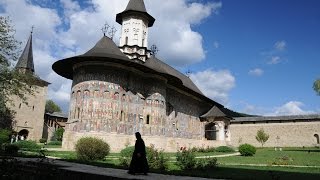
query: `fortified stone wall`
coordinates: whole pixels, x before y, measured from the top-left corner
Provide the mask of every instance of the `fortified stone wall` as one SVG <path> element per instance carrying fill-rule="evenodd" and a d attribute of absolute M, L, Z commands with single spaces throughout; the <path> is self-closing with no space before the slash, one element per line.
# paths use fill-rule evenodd
<path fill-rule="evenodd" d="M 262 145 L 257 141 L 255 137 L 259 129 L 263 128 L 266 133 L 270 135 L 269 139 L 264 146 L 269 147 L 292 147 L 313 146 L 317 145 L 315 134 L 320 134 L 320 122 L 290 122 L 274 123 L 268 122 L 270 123 L 242 124 L 230 124 L 231 138 L 231 144 L 234 146 L 239 146 L 239 144 L 248 143 L 258 147 Z"/>
<path fill-rule="evenodd" d="M 40 86 L 32 86 L 33 89 L 34 87 L 34 95 L 26 95 L 27 100 L 28 104 L 23 103 L 23 102 L 20 98 L 16 97 L 12 97 L 13 102 L 14 106 L 10 108 L 16 112 L 14 120 L 14 127 L 13 125 L 14 130 L 18 132 L 24 129 L 28 131 L 29 131 L 29 133 L 27 139 L 32 140 L 39 141 L 42 137 L 44 117 L 45 107 L 47 92 L 47 86 L 42 87 Z"/>

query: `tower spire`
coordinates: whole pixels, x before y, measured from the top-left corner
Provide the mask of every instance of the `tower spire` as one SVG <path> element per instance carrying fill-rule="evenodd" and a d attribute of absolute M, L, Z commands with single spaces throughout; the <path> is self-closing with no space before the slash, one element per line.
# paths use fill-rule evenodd
<path fill-rule="evenodd" d="M 130 0 L 125 10 L 116 16 L 116 22 L 122 25 L 121 36 L 119 46 L 120 50 L 124 53 L 131 59 L 136 59 L 140 60 L 144 62 L 150 57 L 150 50 L 148 50 L 148 28 L 153 26 L 155 20 L 147 11 L 143 0 Z"/>
<path fill-rule="evenodd" d="M 34 73 L 34 69 L 33 54 L 32 42 L 33 26 L 28 40 L 22 54 L 21 55 L 15 68 L 22 72 L 23 73 Z"/>

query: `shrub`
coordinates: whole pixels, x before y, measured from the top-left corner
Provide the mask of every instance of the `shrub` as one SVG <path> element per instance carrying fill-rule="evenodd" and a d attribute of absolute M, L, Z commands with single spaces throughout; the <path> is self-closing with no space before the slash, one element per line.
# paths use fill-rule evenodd
<path fill-rule="evenodd" d="M 216 148 L 215 151 L 218 152 L 235 152 L 235 151 L 232 147 L 226 146 L 220 146 Z"/>
<path fill-rule="evenodd" d="M 41 149 L 41 145 L 40 147 L 35 141 L 20 141 L 13 143 L 19 147 L 19 149 L 27 151 L 39 151 Z"/>
<path fill-rule="evenodd" d="M 182 149 L 183 150 L 179 150 L 176 154 L 177 165 L 183 170 L 189 170 L 195 168 L 196 164 L 195 153 L 190 150 Z"/>
<path fill-rule="evenodd" d="M 218 165 L 217 161 L 217 158 L 203 158 L 198 160 L 197 159 L 196 168 L 202 170 L 208 169 L 212 169 L 214 168 Z"/>
<path fill-rule="evenodd" d="M 130 147 L 126 147 L 126 148 L 121 150 L 120 155 L 119 162 L 120 160 L 120 165 L 124 167 L 124 168 L 128 168 L 130 164 L 133 152 L 134 152 L 135 147 L 133 146 L 128 146 Z"/>
<path fill-rule="evenodd" d="M 3 143 L 2 146 L 3 151 L 7 154 L 12 155 L 16 155 L 18 153 L 19 147 L 15 144 Z"/>
<path fill-rule="evenodd" d="M 249 144 L 243 144 L 239 146 L 239 151 L 242 156 L 253 156 L 256 152 L 256 148 L 253 146 Z"/>
<path fill-rule="evenodd" d="M 60 145 L 61 147 L 62 143 L 61 141 L 51 141 L 47 144 L 50 145 Z"/>
<path fill-rule="evenodd" d="M 282 156 L 281 156 L 275 159 L 276 160 L 272 162 L 272 165 L 289 165 L 291 161 L 292 163 L 293 159 L 286 155 Z"/>
<path fill-rule="evenodd" d="M 47 141 L 47 139 L 46 138 L 42 138 L 38 141 L 41 143 L 46 143 Z"/>
<path fill-rule="evenodd" d="M 168 165 L 167 166 L 168 159 L 165 155 L 163 151 L 159 151 L 156 149 L 155 149 L 154 145 L 150 144 L 152 145 L 146 148 L 146 150 L 148 163 L 150 168 L 153 169 L 157 169 L 163 171 L 167 169 Z"/>
<path fill-rule="evenodd" d="M 10 130 L 4 129 L 0 129 L 0 145 L 4 143 L 9 143 L 10 141 L 10 137 L 12 133 L 12 131 Z"/>
<path fill-rule="evenodd" d="M 110 150 L 110 146 L 105 142 L 103 140 L 91 137 L 86 137 L 78 140 L 75 146 L 76 153 L 79 160 L 86 161 L 102 160 L 109 154 Z"/>

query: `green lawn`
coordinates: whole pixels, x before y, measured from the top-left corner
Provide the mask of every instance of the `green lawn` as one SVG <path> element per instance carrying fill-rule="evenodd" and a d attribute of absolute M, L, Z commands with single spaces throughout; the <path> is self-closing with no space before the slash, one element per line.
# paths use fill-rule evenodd
<path fill-rule="evenodd" d="M 234 179 L 286 179 L 290 180 L 295 179 L 320 179 L 320 167 L 279 167 L 271 166 L 272 163 L 277 161 L 277 158 L 282 157 L 289 159 L 286 163 L 289 165 L 312 166 L 320 166 L 320 149 L 312 148 L 284 148 L 283 151 L 275 151 L 271 148 L 264 148 L 262 149 L 257 149 L 256 154 L 252 157 L 235 156 L 229 157 L 223 157 L 217 158 L 219 165 L 217 168 L 205 170 L 195 170 L 183 171 L 173 162 L 169 162 L 169 169 L 164 172 L 158 172 L 157 170 L 153 170 L 153 172 L 168 174 L 190 176 L 206 177 L 211 178 Z M 119 165 L 119 160 L 115 159 L 121 155 L 118 153 L 111 153 L 104 161 L 86 162 L 86 164 L 89 164 L 102 167 L 117 168 L 121 168 Z M 76 156 L 75 152 L 67 151 L 48 151 L 45 155 L 59 157 L 68 161 L 82 163 L 76 160 Z M 197 156 L 204 156 L 226 154 L 226 153 L 216 153 L 197 153 Z M 171 157 L 175 157 L 175 153 L 166 153 L 167 156 Z M 257 166 L 249 166 L 244 164 L 257 164 Z M 258 164 L 263 164 L 268 166 L 258 166 Z M 235 164 L 243 164 L 241 166 Z"/>
<path fill-rule="evenodd" d="M 298 148 L 285 148 L 281 151 L 273 151 L 275 150 L 270 148 L 266 148 L 264 149 L 257 149 L 257 151 L 255 155 L 251 157 L 235 156 L 229 157 L 217 158 L 219 163 L 226 164 L 267 164 L 271 165 L 272 163 L 282 161 L 278 158 L 288 159 L 290 160 L 288 160 L 283 161 L 289 165 L 313 166 L 320 166 L 320 149 L 310 148 L 306 149 Z"/>

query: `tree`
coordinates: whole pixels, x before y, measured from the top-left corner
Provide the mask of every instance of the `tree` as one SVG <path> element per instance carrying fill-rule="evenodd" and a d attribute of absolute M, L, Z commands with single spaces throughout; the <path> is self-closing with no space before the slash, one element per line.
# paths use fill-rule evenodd
<path fill-rule="evenodd" d="M 320 79 L 318 79 L 314 82 L 313 87 L 313 88 L 316 92 L 318 96 L 319 95 L 320 97 Z"/>
<path fill-rule="evenodd" d="M 263 147 L 263 146 L 268 139 L 269 139 L 269 135 L 265 133 L 263 129 L 261 127 L 261 129 L 257 131 L 256 140 L 261 143 L 262 147 Z"/>
<path fill-rule="evenodd" d="M 51 100 L 47 100 L 46 103 L 45 107 L 45 111 L 46 113 L 61 112 L 61 108 L 53 101 Z"/>
<path fill-rule="evenodd" d="M 8 104 L 13 105 L 9 97 L 16 96 L 22 99 L 26 104 L 26 94 L 33 94 L 33 89 L 31 88 L 29 83 L 33 83 L 34 79 L 32 74 L 22 74 L 17 71 L 12 67 L 12 63 L 18 59 L 20 52 L 20 45 L 21 43 L 17 41 L 14 37 L 15 31 L 10 21 L 9 17 L 0 16 L 0 108 L 1 120 L 0 125 L 5 125 L 3 124 L 9 125 L 8 121 L 12 121 L 13 115 L 14 112 L 9 109 Z"/>
<path fill-rule="evenodd" d="M 62 141 L 63 137 L 63 134 L 65 130 L 62 128 L 58 128 L 54 133 L 54 139 L 58 141 Z"/>

